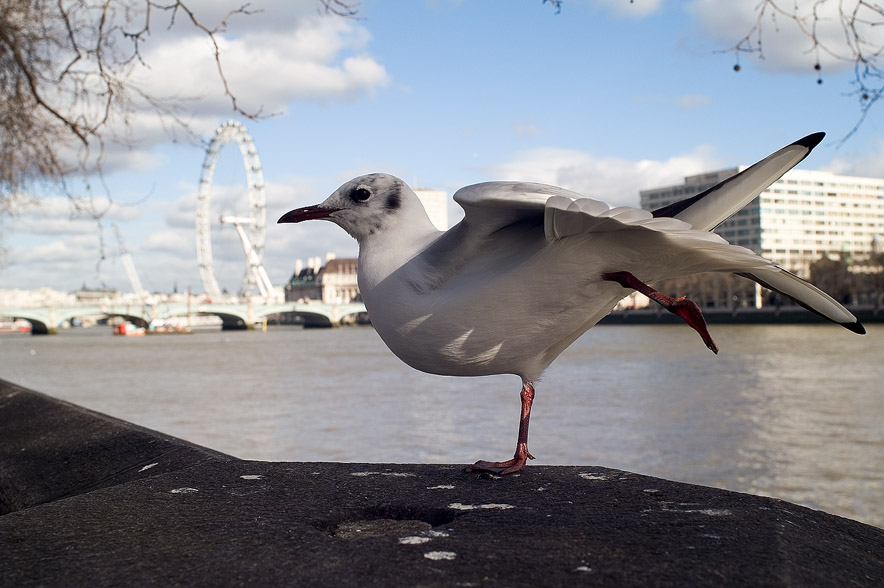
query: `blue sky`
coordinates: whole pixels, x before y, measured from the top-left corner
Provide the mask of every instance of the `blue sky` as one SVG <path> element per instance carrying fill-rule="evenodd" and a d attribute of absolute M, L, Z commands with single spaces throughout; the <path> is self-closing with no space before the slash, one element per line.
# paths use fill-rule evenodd
<path fill-rule="evenodd" d="M 358 20 L 317 15 L 317 1 L 254 0 L 250 6 L 264 12 L 234 18 L 222 39 L 222 58 L 231 86 L 244 106 L 280 114 L 256 122 L 235 118 L 223 96 L 205 40 L 181 23 L 168 32 L 157 26 L 144 52 L 152 70 L 137 73 L 148 87 L 163 95 L 200 96 L 185 103 L 193 128 L 205 138 L 230 117 L 245 124 L 260 154 L 267 191 L 266 268 L 273 282 L 281 285 L 291 274 L 295 259 L 334 253 L 355 256 L 356 244 L 332 223 L 275 226 L 275 219 L 289 209 L 321 201 L 340 184 L 358 174 L 376 171 L 392 172 L 412 184 L 448 191 L 479 181 L 517 179 L 554 183 L 614 204 L 638 205 L 638 189 L 679 182 L 684 175 L 751 163 L 801 136 L 823 129 L 829 137 L 802 166 L 857 175 L 884 176 L 881 114 L 876 109 L 852 139 L 839 148 L 838 140 L 850 131 L 860 115 L 856 98 L 848 96 L 851 69 L 823 55 L 823 84 L 817 84 L 808 42 L 785 23 L 765 29 L 766 60 L 742 54 L 740 73 L 733 72 L 734 55 L 720 53 L 749 32 L 758 0 L 717 1 L 565 0 L 560 14 L 540 0 L 417 0 L 410 2 L 364 1 Z M 49 287 L 72 291 L 84 284 L 129 289 L 110 226 L 118 224 L 146 288 L 155 291 L 201 289 L 194 243 L 194 210 L 205 146 L 171 139 L 149 115 L 133 120 L 134 147 L 109 149 L 106 180 L 113 203 L 103 219 L 106 258 L 101 263 L 97 221 L 76 212 L 63 196 L 44 195 L 36 206 L 22 207 L 0 221 L 5 259 L 0 270 L 0 289 Z M 237 148 L 227 144 L 214 177 L 213 214 L 246 212 L 245 174 Z M 216 271 L 221 286 L 237 289 L 245 259 L 231 227 L 212 226 Z M 222 2 L 199 0 L 190 3 L 210 21 L 222 15 Z M 458 206 L 450 204 L 451 219 L 458 220 Z"/>

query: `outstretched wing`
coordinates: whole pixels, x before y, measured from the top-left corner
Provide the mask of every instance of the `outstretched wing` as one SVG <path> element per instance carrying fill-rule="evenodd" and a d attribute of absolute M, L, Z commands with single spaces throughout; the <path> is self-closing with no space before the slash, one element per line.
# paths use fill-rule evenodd
<path fill-rule="evenodd" d="M 518 224 L 535 224 L 543 229 L 546 239 L 551 242 L 564 237 L 582 233 L 601 232 L 640 227 L 653 230 L 686 230 L 691 228 L 687 222 L 671 218 L 654 218 L 651 212 L 630 207 L 612 207 L 605 203 L 566 189 L 544 184 L 519 182 L 487 182 L 462 188 L 455 193 L 453 198 L 465 210 L 465 218 L 456 228 L 467 241 L 483 240 L 507 227 Z"/>
<path fill-rule="evenodd" d="M 650 230 L 664 232 L 673 247 L 649 248 L 648 254 L 662 259 L 676 257 L 682 269 L 692 267 L 696 273 L 707 271 L 726 271 L 736 273 L 790 298 L 805 308 L 856 333 L 865 333 L 864 328 L 850 312 L 823 291 L 748 249 L 730 244 L 714 232 L 693 230 L 685 221 L 671 218 L 656 218 L 648 211 L 626 208 L 614 208 L 597 213 L 596 201 L 577 200 L 561 197 L 551 197 L 546 206 L 546 235 L 549 240 L 593 232 L 620 230 Z M 647 265 L 651 268 L 660 264 L 658 260 L 649 259 Z M 643 239 L 641 234 L 631 238 Z"/>
<path fill-rule="evenodd" d="M 719 188 L 706 193 L 707 201 L 700 206 L 701 198 L 681 211 L 675 211 L 678 218 L 662 217 L 655 213 L 628 207 L 611 207 L 604 203 L 561 188 L 542 184 L 511 182 L 490 182 L 461 188 L 453 197 L 465 210 L 464 219 L 430 246 L 423 257 L 430 265 L 419 290 L 436 288 L 482 253 L 495 240 L 494 247 L 505 247 L 508 238 L 516 248 L 526 239 L 543 237 L 548 242 L 574 236 L 616 231 L 632 231 L 635 239 L 644 239 L 651 232 L 664 235 L 689 257 L 697 259 L 695 271 L 729 271 L 737 273 L 788 296 L 807 309 L 855 332 L 864 332 L 863 327 L 851 313 L 824 292 L 745 248 L 729 244 L 719 236 L 691 225 L 688 219 L 707 224 L 719 222 L 710 205 L 722 201 L 728 209 L 735 206 L 737 192 L 747 192 L 754 197 L 807 154 L 823 136 L 818 133 L 784 148 Z"/>
<path fill-rule="evenodd" d="M 854 315 L 827 294 L 815 286 L 793 274 L 773 264 L 770 268 L 736 273 L 754 281 L 767 288 L 790 298 L 806 309 L 828 320 L 840 325 L 857 334 L 865 334 L 865 328 Z"/>
<path fill-rule="evenodd" d="M 486 182 L 460 188 L 452 197 L 465 211 L 464 222 L 471 226 L 472 230 L 478 233 L 490 234 L 508 225 L 525 220 L 542 219 L 547 200 L 554 195 L 574 199 L 583 199 L 582 195 L 566 189 L 544 184 L 521 182 Z M 604 203 L 598 202 L 601 207 L 609 208 Z"/>
<path fill-rule="evenodd" d="M 806 158 L 824 137 L 825 133 L 819 132 L 807 136 L 783 148 L 732 177 L 695 196 L 674 203 L 653 212 L 654 217 L 672 217 L 688 222 L 695 229 L 712 230 L 750 202 L 792 168 Z M 852 331 L 862 334 L 866 330 L 850 312 L 828 295 L 806 281 L 775 265 L 751 271 L 734 271 L 739 275 L 750 279 L 765 287 L 788 297 L 807 309 Z"/>
<path fill-rule="evenodd" d="M 819 132 L 807 136 L 783 148 L 734 176 L 695 196 L 674 203 L 653 212 L 654 217 L 673 217 L 688 222 L 696 230 L 710 230 L 716 227 L 745 206 L 789 170 L 802 161 L 824 137 L 825 133 Z"/>
<path fill-rule="evenodd" d="M 682 274 L 703 271 L 746 271 L 757 270 L 771 264 L 747 249 L 730 245 L 716 234 L 693 230 L 686 222 L 670 218 L 654 218 L 650 212 L 628 207 L 611 207 L 604 203 L 558 187 L 534 183 L 490 182 L 462 188 L 453 197 L 464 208 L 465 216 L 463 220 L 432 243 L 420 256 L 424 265 L 414 276 L 414 286 L 421 291 L 434 290 L 476 260 L 480 260 L 492 248 L 499 252 L 530 250 L 530 243 L 553 242 L 564 238 L 619 231 L 633 232 L 626 238 L 640 249 L 665 235 L 673 239 L 665 255 L 671 256 L 690 252 L 692 259 L 680 268 Z M 653 266 L 656 260 L 648 259 L 647 264 Z"/>

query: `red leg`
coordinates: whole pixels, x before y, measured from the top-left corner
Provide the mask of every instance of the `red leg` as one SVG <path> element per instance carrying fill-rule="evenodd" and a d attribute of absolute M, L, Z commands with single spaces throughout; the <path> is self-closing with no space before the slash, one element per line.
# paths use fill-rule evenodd
<path fill-rule="evenodd" d="M 632 274 L 628 272 L 615 272 L 601 275 L 603 280 L 616 282 L 625 288 L 635 289 L 661 305 L 684 320 L 688 325 L 698 332 L 706 345 L 710 350 L 717 354 L 719 349 L 708 332 L 705 320 L 699 307 L 696 303 L 683 297 L 673 298 L 659 292 L 639 280 Z"/>
<path fill-rule="evenodd" d="M 529 382 L 524 382 L 520 395 L 521 403 L 520 423 L 516 450 L 512 459 L 501 462 L 490 462 L 481 460 L 468 467 L 466 471 L 489 471 L 503 475 L 521 471 L 525 466 L 528 459 L 535 459 L 528 451 L 527 444 L 530 413 L 534 397 L 534 386 Z"/>

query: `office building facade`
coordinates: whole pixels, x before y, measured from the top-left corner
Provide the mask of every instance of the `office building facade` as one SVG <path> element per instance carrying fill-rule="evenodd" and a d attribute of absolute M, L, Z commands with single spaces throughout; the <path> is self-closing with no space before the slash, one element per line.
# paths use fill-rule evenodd
<path fill-rule="evenodd" d="M 830 172 L 792 169 L 759 196 L 715 230 L 729 242 L 746 247 L 804 278 L 809 278 L 811 264 L 824 257 L 847 260 L 854 272 L 872 272 L 882 270 L 873 257 L 884 249 L 884 179 L 836 175 Z M 683 184 L 640 191 L 641 207 L 653 210 L 699 193 L 745 169 L 740 167 L 686 177 Z"/>

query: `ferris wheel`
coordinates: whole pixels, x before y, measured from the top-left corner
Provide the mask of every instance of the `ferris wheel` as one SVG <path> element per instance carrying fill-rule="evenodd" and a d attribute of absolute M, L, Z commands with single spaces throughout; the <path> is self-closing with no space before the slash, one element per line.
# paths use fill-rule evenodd
<path fill-rule="evenodd" d="M 220 298 L 222 293 L 215 275 L 211 239 L 210 201 L 214 174 L 221 149 L 228 142 L 236 142 L 242 155 L 247 175 L 248 193 L 248 216 L 224 216 L 220 218 L 220 223 L 234 225 L 242 243 L 246 258 L 246 266 L 240 290 L 240 295 L 249 295 L 257 287 L 263 297 L 268 298 L 274 291 L 262 263 L 265 240 L 266 218 L 265 206 L 266 202 L 264 181 L 257 150 L 245 127 L 236 121 L 228 121 L 218 128 L 206 151 L 202 169 L 196 207 L 196 243 L 200 274 L 206 295 L 211 298 Z"/>

